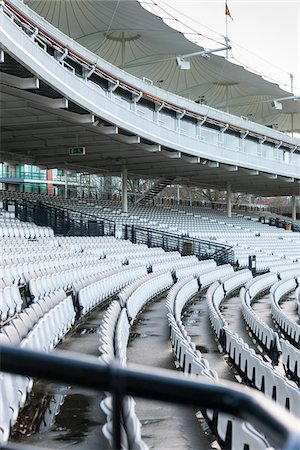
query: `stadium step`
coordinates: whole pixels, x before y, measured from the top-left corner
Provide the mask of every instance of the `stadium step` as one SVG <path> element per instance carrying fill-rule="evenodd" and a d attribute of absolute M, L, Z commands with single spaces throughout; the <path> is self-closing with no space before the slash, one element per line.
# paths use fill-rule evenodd
<path fill-rule="evenodd" d="M 153 198 L 157 195 L 167 186 L 172 183 L 175 179 L 175 177 L 168 177 L 166 178 L 162 178 L 157 181 L 152 188 L 148 191 L 141 197 L 137 200 L 136 204 L 141 205 L 139 206 L 145 205 L 150 203 Z"/>

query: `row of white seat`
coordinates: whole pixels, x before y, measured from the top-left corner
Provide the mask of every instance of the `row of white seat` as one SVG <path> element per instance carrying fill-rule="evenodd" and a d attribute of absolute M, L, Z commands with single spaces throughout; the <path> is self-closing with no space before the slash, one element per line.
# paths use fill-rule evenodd
<path fill-rule="evenodd" d="M 75 319 L 75 313 L 71 297 L 67 297 L 63 291 L 58 291 L 23 310 L 20 314 L 7 325 L 2 328 L 0 335 L 0 342 L 7 344 L 18 345 L 41 351 L 50 351 L 70 329 Z M 24 406 L 27 396 L 30 391 L 32 386 L 32 382 L 29 378 L 5 373 L 0 373 L 0 441 L 1 444 L 7 442 L 12 428 L 16 421 L 20 409 Z"/>
<path fill-rule="evenodd" d="M 300 415 L 298 406 L 300 401 L 300 391 L 295 383 L 285 378 L 278 372 L 274 369 L 272 365 L 264 361 L 261 356 L 256 354 L 237 334 L 231 331 L 219 310 L 217 312 L 216 308 L 222 301 L 225 296 L 222 284 L 217 282 L 208 290 L 207 295 L 210 320 L 218 338 L 234 364 L 245 379 L 254 387 L 264 392 L 266 396 L 274 400 L 282 406 L 289 409 L 295 416 L 299 417 Z M 213 299 L 217 293 L 217 300 Z"/>
<path fill-rule="evenodd" d="M 112 362 L 113 359 L 117 359 L 121 365 L 126 365 L 127 357 L 127 347 L 130 334 L 131 325 L 137 315 L 147 302 L 172 285 L 173 281 L 170 271 L 165 271 L 146 274 L 142 275 L 123 288 L 119 293 L 120 302 L 114 301 L 112 302 L 105 315 L 99 330 L 100 336 L 100 344 L 99 349 L 101 353 L 101 360 L 108 364 Z M 141 437 L 141 425 L 135 413 L 134 405 L 134 401 L 130 396 L 125 401 L 123 407 L 124 411 L 123 418 L 122 448 L 127 448 L 146 449 L 147 447 Z M 103 428 L 103 433 L 111 444 L 112 442 L 112 422 L 113 412 L 111 404 L 111 396 L 109 395 L 101 403 L 101 407 L 107 416 L 107 422 Z"/>
<path fill-rule="evenodd" d="M 285 314 L 280 306 L 280 302 L 282 298 L 288 293 L 296 289 L 300 282 L 300 278 L 295 277 L 293 278 L 289 278 L 279 281 L 272 286 L 270 293 L 272 316 L 273 318 L 280 328 L 285 334 L 292 343 L 299 347 L 300 343 L 300 326 L 296 322 L 292 320 Z"/>
<path fill-rule="evenodd" d="M 278 276 L 274 273 L 270 273 L 259 276 L 248 282 L 240 289 L 240 297 L 242 305 L 242 314 L 246 324 L 264 349 L 272 359 L 273 364 L 277 364 L 279 356 L 282 350 L 281 349 L 278 334 L 271 328 L 256 314 L 251 305 L 258 295 L 267 290 L 278 281 Z"/>
<path fill-rule="evenodd" d="M 170 328 L 170 337 L 173 349 L 180 367 L 186 373 L 202 376 L 210 381 L 217 382 L 219 381 L 217 373 L 210 369 L 208 361 L 204 359 L 199 351 L 189 337 L 181 320 L 182 312 L 185 306 L 195 295 L 198 291 L 199 287 L 197 279 L 190 276 L 179 281 L 170 289 L 167 300 L 168 317 Z M 265 449 L 269 446 L 265 438 L 245 422 L 221 413 L 206 410 L 206 414 L 212 429 L 227 448 L 236 449 L 240 448 L 261 449 Z"/>
<path fill-rule="evenodd" d="M 65 270 L 96 264 L 100 264 L 104 261 L 92 256 L 81 254 L 81 256 L 77 255 L 67 256 L 65 258 L 59 257 L 54 259 L 48 256 L 48 259 L 37 259 L 25 263 L 0 266 L 0 277 L 6 277 L 12 279 L 15 284 L 28 284 L 31 279 L 40 277 Z"/>
<path fill-rule="evenodd" d="M 300 319 L 300 285 L 296 288 L 295 292 L 295 296 L 297 303 L 297 312 Z"/>
<path fill-rule="evenodd" d="M 128 284 L 133 281 L 138 277 L 146 274 L 147 270 L 145 266 L 128 267 L 124 266 L 125 268 L 116 271 L 112 270 L 110 273 L 106 273 L 103 277 L 94 283 L 87 286 L 80 290 L 78 294 L 78 298 L 79 304 L 82 309 L 82 314 L 86 314 L 90 310 L 101 303 L 107 298 L 115 294 Z"/>
<path fill-rule="evenodd" d="M 19 251 L 14 251 L 16 252 L 3 254 L 2 259 L 2 266 L 10 265 L 14 265 L 27 263 L 31 263 L 34 261 L 53 259 L 59 259 L 73 257 L 77 255 L 74 251 L 66 251 L 68 250 L 63 251 L 58 249 L 53 249 L 45 247 L 44 249 L 37 245 L 35 249 L 31 251 L 24 253 L 21 246 L 19 246 Z"/>
<path fill-rule="evenodd" d="M 20 224 L 12 225 L 2 223 L 0 226 L 0 237 L 9 238 L 19 237 L 23 237 L 28 239 L 32 239 L 42 237 L 50 237 L 54 235 L 54 232 L 52 228 L 39 226 L 32 224 L 29 226 L 21 226 Z"/>
<path fill-rule="evenodd" d="M 15 285 L 13 278 L 9 277 L 2 276 L 2 278 L 0 275 L 0 289 L 4 289 L 5 287 L 9 287 L 13 285 L 14 283 Z"/>
<path fill-rule="evenodd" d="M 115 267 L 117 269 L 122 267 L 117 261 L 103 260 L 101 263 L 91 264 L 83 266 L 79 266 L 74 268 L 48 274 L 41 277 L 33 278 L 29 279 L 29 290 L 31 295 L 35 298 L 39 298 L 59 288 L 63 289 L 66 291 L 72 288 L 73 284 L 79 279 L 99 274 L 99 276 Z"/>
<path fill-rule="evenodd" d="M 298 349 L 286 340 L 281 338 L 280 342 L 282 351 L 282 363 L 288 376 L 290 376 L 293 380 L 297 380 L 299 385 L 300 379 L 300 350 Z"/>
<path fill-rule="evenodd" d="M 15 284 L 11 285 L 4 288 L 5 289 L 0 289 L 0 323 L 4 322 L 8 319 L 14 317 L 18 313 L 22 311 L 23 305 L 24 303 L 20 293 L 19 287 Z"/>
<path fill-rule="evenodd" d="M 138 313 L 151 298 L 158 295 L 173 284 L 173 279 L 170 271 L 166 271 L 167 270 L 158 271 L 148 274 L 138 279 L 120 292 L 119 297 L 122 305 L 126 306 L 127 313 L 131 324 L 134 321 Z"/>

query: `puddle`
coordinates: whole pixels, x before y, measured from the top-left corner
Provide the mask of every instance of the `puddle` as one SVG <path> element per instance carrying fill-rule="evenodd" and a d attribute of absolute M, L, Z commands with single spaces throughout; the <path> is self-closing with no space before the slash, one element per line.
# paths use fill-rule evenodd
<path fill-rule="evenodd" d="M 91 403 L 94 397 L 89 397 L 78 394 L 73 394 L 66 397 L 63 409 L 61 414 L 57 415 L 52 430 L 55 431 L 63 431 L 63 433 L 56 436 L 55 440 L 64 441 L 71 441 L 76 440 L 76 442 L 81 442 L 87 435 L 91 427 L 99 426 L 98 422 L 89 419 L 88 415 L 91 410 Z"/>
<path fill-rule="evenodd" d="M 140 338 L 144 338 L 149 336 L 147 334 L 137 333 L 132 333 L 130 337 L 131 339 Z"/>
<path fill-rule="evenodd" d="M 99 327 L 92 327 L 88 328 L 78 328 L 77 333 L 78 334 L 82 335 L 87 334 L 93 334 L 97 332 L 98 328 Z"/>
<path fill-rule="evenodd" d="M 164 419 L 144 419 L 146 420 L 141 420 L 141 424 L 143 425 L 147 425 L 152 424 L 159 423 L 164 421 Z"/>
<path fill-rule="evenodd" d="M 208 349 L 204 346 L 200 345 L 196 345 L 196 350 L 198 350 L 202 353 L 208 353 Z"/>
<path fill-rule="evenodd" d="M 68 392 L 68 388 L 64 386 L 47 385 L 47 389 L 45 389 L 45 384 L 41 382 L 36 382 L 30 397 L 30 402 L 26 404 L 19 415 L 13 430 L 13 436 L 17 439 L 23 435 L 29 436 L 35 433 L 48 430 L 54 422 L 55 417 L 59 412 L 61 406 Z"/>

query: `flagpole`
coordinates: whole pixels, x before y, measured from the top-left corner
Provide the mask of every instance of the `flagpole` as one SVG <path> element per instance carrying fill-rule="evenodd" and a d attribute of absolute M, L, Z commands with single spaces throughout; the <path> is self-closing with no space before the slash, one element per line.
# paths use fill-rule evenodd
<path fill-rule="evenodd" d="M 229 43 L 228 32 L 228 16 L 227 12 L 228 8 L 227 4 L 227 0 L 225 0 L 225 13 L 226 11 L 225 18 L 225 22 L 226 26 L 225 31 L 225 44 L 227 48 L 226 50 L 226 54 L 225 56 L 226 60 L 228 60 L 229 54 L 228 47 Z M 229 112 L 228 103 L 228 84 L 226 84 L 225 89 L 225 100 L 226 106 L 225 108 L 226 112 Z"/>
<path fill-rule="evenodd" d="M 226 25 L 225 34 L 225 44 L 228 48 L 229 45 L 228 30 L 228 14 L 225 14 Z M 228 60 L 229 55 L 229 51 L 227 47 L 226 52 L 226 60 Z M 225 10 L 226 12 L 228 7 L 227 4 L 227 0 L 225 0 Z"/>

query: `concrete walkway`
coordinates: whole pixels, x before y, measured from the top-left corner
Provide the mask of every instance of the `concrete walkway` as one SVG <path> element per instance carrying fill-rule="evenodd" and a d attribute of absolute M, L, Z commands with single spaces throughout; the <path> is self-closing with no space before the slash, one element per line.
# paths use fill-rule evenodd
<path fill-rule="evenodd" d="M 105 424 L 106 419 L 100 408 L 100 402 L 103 398 L 102 394 L 75 387 L 69 387 L 36 381 L 28 406 L 23 409 L 19 416 L 14 435 L 11 436 L 10 442 L 18 442 L 34 446 L 56 449 L 64 449 L 71 448 L 77 450 L 104 450 L 110 448 L 100 429 Z M 99 336 L 96 331 L 105 312 L 103 308 L 90 313 L 85 320 L 78 324 L 72 332 L 68 334 L 55 350 L 65 350 L 99 357 Z M 57 402 L 64 401 L 60 408 Z M 56 408 L 58 408 L 58 414 L 54 414 Z M 54 417 L 51 421 L 51 410 Z"/>
<path fill-rule="evenodd" d="M 225 360 L 220 346 L 211 327 L 205 293 L 199 293 L 187 306 L 184 311 L 182 320 L 186 330 L 192 341 L 205 359 L 209 362 L 210 368 L 216 371 L 220 379 L 220 380 L 235 381 L 234 372 L 228 365 Z"/>
<path fill-rule="evenodd" d="M 196 417 L 196 410 L 190 407 L 185 407 L 140 399 L 135 399 L 137 403 L 136 408 L 137 415 L 142 424 L 142 437 L 149 449 L 164 450 L 177 450 L 193 449 L 202 450 L 211 449 L 210 441 L 211 437 L 207 437 Z M 165 297 L 163 294 L 159 299 L 149 304 L 133 325 L 132 332 L 132 338 L 130 341 L 127 354 L 128 358 L 128 363 L 136 363 L 152 367 L 154 373 L 156 368 L 162 368 L 176 370 L 172 350 L 169 341 L 169 330 L 167 318 L 167 310 L 165 304 Z"/>

